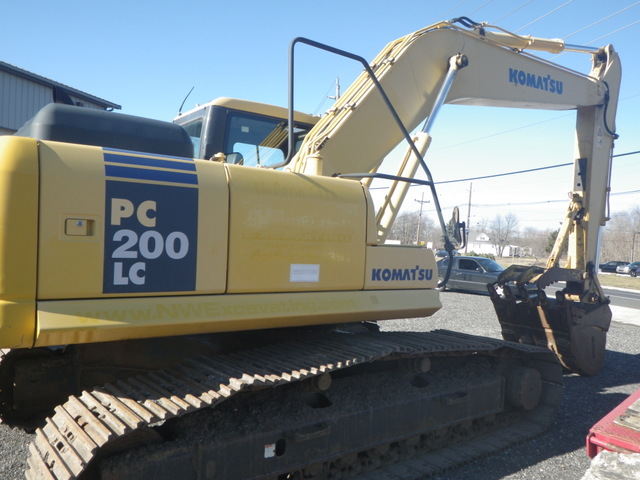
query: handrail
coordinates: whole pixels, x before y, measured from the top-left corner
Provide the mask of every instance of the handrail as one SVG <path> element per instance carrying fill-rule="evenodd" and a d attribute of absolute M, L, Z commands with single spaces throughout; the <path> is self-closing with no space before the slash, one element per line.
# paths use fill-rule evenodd
<path fill-rule="evenodd" d="M 410 134 L 402 122 L 399 116 L 385 92 L 368 63 L 363 57 L 351 53 L 304 37 L 297 37 L 292 40 L 289 49 L 289 71 L 288 104 L 288 128 L 289 132 L 288 141 L 288 151 L 287 156 L 283 162 L 270 166 L 273 168 L 280 168 L 289 164 L 293 158 L 295 147 L 295 138 L 293 133 L 294 119 L 294 87 L 295 47 L 299 42 L 340 56 L 354 60 L 360 63 L 367 72 L 371 80 L 381 95 L 384 102 L 408 143 L 414 145 Z M 411 147 L 422 165 L 423 169 L 427 170 L 427 167 L 422 156 L 415 146 Z"/>
<path fill-rule="evenodd" d="M 405 177 L 395 175 L 380 173 L 351 173 L 349 174 L 335 174 L 334 177 L 345 178 L 368 178 L 390 180 L 409 183 L 426 186 L 431 186 L 434 184 L 432 181 L 413 178 Z"/>

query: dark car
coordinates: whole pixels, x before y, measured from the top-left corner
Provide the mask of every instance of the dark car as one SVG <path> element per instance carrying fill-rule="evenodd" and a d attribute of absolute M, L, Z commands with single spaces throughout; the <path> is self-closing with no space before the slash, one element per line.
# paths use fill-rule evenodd
<path fill-rule="evenodd" d="M 627 263 L 629 262 L 619 261 L 609 261 L 599 265 L 599 269 L 601 272 L 605 272 L 616 273 L 618 267 L 623 267 L 629 264 Z"/>
<path fill-rule="evenodd" d="M 453 259 L 453 263 L 450 276 L 445 288 L 455 289 L 475 292 L 488 293 L 487 284 L 495 282 L 497 278 L 504 268 L 493 260 L 483 257 L 455 256 Z M 445 277 L 449 261 L 450 260 L 448 256 L 437 262 L 439 282 Z"/>
<path fill-rule="evenodd" d="M 443 249 L 442 249 L 435 252 L 435 256 L 438 258 L 448 257 L 450 253 Z M 455 250 L 453 250 L 453 256 L 454 254 L 456 256 L 460 254 Z"/>
<path fill-rule="evenodd" d="M 633 277 L 637 277 L 638 274 L 638 270 L 640 270 L 640 262 L 632 262 L 634 263 L 627 264 L 623 266 L 618 267 L 617 272 L 617 273 L 628 274 Z"/>

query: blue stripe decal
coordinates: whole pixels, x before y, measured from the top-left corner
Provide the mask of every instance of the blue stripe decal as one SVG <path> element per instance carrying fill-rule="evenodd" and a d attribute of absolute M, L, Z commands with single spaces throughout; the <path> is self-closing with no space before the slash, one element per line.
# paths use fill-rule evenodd
<path fill-rule="evenodd" d="M 105 153 L 104 158 L 104 162 L 116 163 L 128 165 L 134 165 L 173 169 L 178 170 L 193 171 L 194 173 L 196 169 L 194 162 L 175 161 L 175 158 L 168 157 L 165 159 L 150 158 L 134 156 L 129 156 Z"/>
<path fill-rule="evenodd" d="M 194 185 L 198 185 L 198 178 L 196 174 L 186 173 L 171 171 L 144 169 L 105 164 L 105 173 L 107 177 L 113 177 L 140 180 L 146 180 L 167 182 Z"/>

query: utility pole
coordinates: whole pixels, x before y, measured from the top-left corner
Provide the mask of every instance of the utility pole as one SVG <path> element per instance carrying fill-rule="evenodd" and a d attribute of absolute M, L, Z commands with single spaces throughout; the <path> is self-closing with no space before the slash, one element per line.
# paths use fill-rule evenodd
<path fill-rule="evenodd" d="M 339 77 L 336 77 L 335 90 L 335 96 L 330 96 L 327 98 L 334 100 L 338 100 L 340 97 L 341 96 L 340 87 Z"/>
<path fill-rule="evenodd" d="M 468 247 L 468 237 L 470 229 L 470 213 L 471 209 L 472 189 L 472 182 L 470 182 L 469 194 L 468 205 L 467 219 L 466 226 L 466 230 L 465 234 L 467 238 L 465 242 L 465 254 L 467 253 Z"/>
<path fill-rule="evenodd" d="M 416 245 L 417 245 L 421 244 L 419 242 L 421 226 L 422 212 L 423 208 L 423 204 L 428 203 L 430 203 L 430 200 L 424 200 L 424 192 L 422 192 L 421 199 L 422 200 L 413 199 L 420 204 L 419 217 L 418 221 L 417 232 L 416 241 Z"/>

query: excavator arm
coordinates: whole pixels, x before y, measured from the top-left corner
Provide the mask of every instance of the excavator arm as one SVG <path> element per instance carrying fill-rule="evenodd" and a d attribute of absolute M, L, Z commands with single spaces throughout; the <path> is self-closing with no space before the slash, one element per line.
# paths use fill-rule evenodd
<path fill-rule="evenodd" d="M 557 242 L 546 268 L 529 269 L 517 266 L 509 269 L 499 282 L 500 287 L 511 285 L 517 294 L 511 296 L 509 288 L 499 288 L 507 294 L 499 295 L 492 286 L 490 292 L 507 339 L 548 346 L 557 353 L 566 368 L 588 375 L 597 373 L 603 358 L 607 331 L 611 315 L 596 276 L 600 228 L 606 224 L 612 149 L 615 137 L 615 115 L 621 75 L 620 61 L 612 46 L 597 48 L 568 45 L 557 39 L 551 40 L 516 35 L 499 29 L 463 18 L 428 27 L 389 43 L 307 135 L 298 153 L 288 165 L 291 170 L 308 174 L 357 177 L 367 185 L 378 175 L 386 155 L 404 138 L 408 143 L 407 152 L 376 217 L 378 242 L 383 243 L 420 168 L 428 179 L 422 183 L 430 185 L 446 244 L 449 242 L 432 179 L 424 159 L 431 140 L 430 131 L 442 104 L 456 104 L 554 110 L 576 110 L 574 177 L 569 208 Z M 528 49 L 556 53 L 573 51 L 591 54 L 592 64 L 589 73 L 581 73 L 529 54 Z M 557 295 L 557 305 L 550 306 L 543 289 L 557 281 L 568 285 Z M 559 253 L 567 243 L 569 250 L 567 265 L 559 267 Z M 421 131 L 409 136 L 424 121 Z M 538 287 L 533 295 L 531 285 Z"/>

